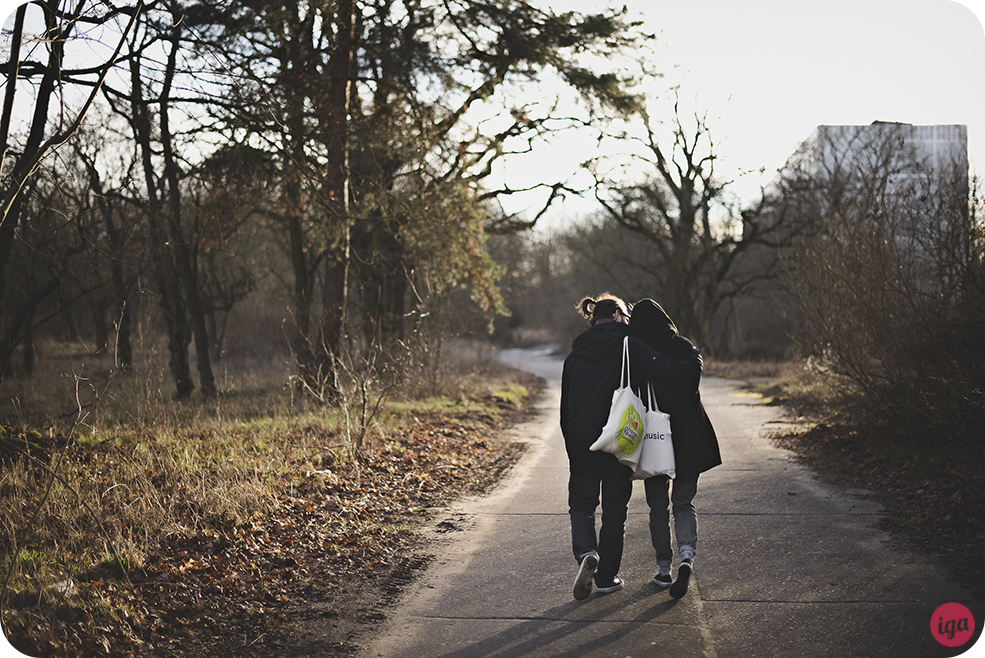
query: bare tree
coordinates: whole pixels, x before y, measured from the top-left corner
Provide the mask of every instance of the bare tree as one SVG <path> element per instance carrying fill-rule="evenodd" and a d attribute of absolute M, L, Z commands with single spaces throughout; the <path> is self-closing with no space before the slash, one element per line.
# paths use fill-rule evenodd
<path fill-rule="evenodd" d="M 172 2 L 170 8 L 170 30 L 166 36 L 167 58 L 158 109 L 160 138 L 164 177 L 167 182 L 168 198 L 168 244 L 174 255 L 174 263 L 184 296 L 196 346 L 196 359 L 202 393 L 207 398 L 214 398 L 217 392 L 211 362 L 211 348 L 206 325 L 204 305 L 191 245 L 183 222 L 182 177 L 175 145 L 171 121 L 173 89 L 175 82 L 179 52 L 183 49 L 182 36 L 182 10 L 178 2 Z"/>
<path fill-rule="evenodd" d="M 680 100 L 676 97 L 666 133 L 641 105 L 634 110 L 645 131 L 643 138 L 622 138 L 642 147 L 633 162 L 632 171 L 643 171 L 643 180 L 615 181 L 598 160 L 590 165 L 596 176 L 596 197 L 603 209 L 603 217 L 637 235 L 648 250 L 644 262 L 650 273 L 652 292 L 683 331 L 689 334 L 711 355 L 726 352 L 725 332 L 714 327 L 728 301 L 742 296 L 754 282 L 777 273 L 772 263 L 752 269 L 739 267 L 739 256 L 757 245 L 776 246 L 784 233 L 783 223 L 762 221 L 762 204 L 740 213 L 727 202 L 725 191 L 730 182 L 718 176 L 715 169 L 718 157 L 706 115 L 695 114 L 690 122 L 681 116 Z"/>
<path fill-rule="evenodd" d="M 900 124 L 878 124 L 862 127 L 823 127 L 807 152 L 788 165 L 781 185 L 783 204 L 809 228 L 790 251 L 793 290 L 805 324 L 801 347 L 856 399 L 856 409 L 875 419 L 894 423 L 903 435 L 926 430 L 950 439 L 980 437 L 980 424 L 985 417 L 985 372 L 980 337 L 985 331 L 985 280 L 982 268 L 982 219 L 975 202 L 979 195 L 978 182 L 970 181 L 966 156 L 962 149 L 946 158 L 926 158 L 916 146 L 916 127 Z"/>

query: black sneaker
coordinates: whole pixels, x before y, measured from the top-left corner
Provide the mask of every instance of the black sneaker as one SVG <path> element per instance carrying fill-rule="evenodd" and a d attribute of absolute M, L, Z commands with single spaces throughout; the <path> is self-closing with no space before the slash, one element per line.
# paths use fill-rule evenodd
<path fill-rule="evenodd" d="M 601 594 L 605 594 L 617 591 L 623 588 L 623 583 L 622 579 L 617 576 L 612 579 L 611 583 L 604 586 L 598 586 L 597 591 Z"/>
<path fill-rule="evenodd" d="M 676 599 L 681 599 L 686 595 L 689 589 L 689 581 L 692 569 L 691 562 L 682 562 L 679 567 L 677 577 L 671 586 L 670 591 L 670 595 Z"/>
<path fill-rule="evenodd" d="M 658 571 L 653 577 L 652 582 L 658 586 L 664 588 L 671 586 L 672 582 L 672 578 L 669 572 L 667 573 L 661 573 Z"/>
<path fill-rule="evenodd" d="M 594 575 L 598 565 L 599 559 L 596 554 L 590 554 L 583 559 L 579 567 L 573 586 L 573 595 L 576 600 L 583 600 L 588 598 L 592 591 Z"/>

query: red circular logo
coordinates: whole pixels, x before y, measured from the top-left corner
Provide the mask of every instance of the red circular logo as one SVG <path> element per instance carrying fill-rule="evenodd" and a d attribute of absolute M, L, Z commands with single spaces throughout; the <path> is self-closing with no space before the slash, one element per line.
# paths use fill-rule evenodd
<path fill-rule="evenodd" d="M 954 602 L 941 605 L 934 611 L 930 623 L 930 627 L 933 637 L 941 644 L 948 647 L 959 647 L 970 641 L 973 636 L 975 628 L 975 621 L 969 609 L 961 604 Z"/>

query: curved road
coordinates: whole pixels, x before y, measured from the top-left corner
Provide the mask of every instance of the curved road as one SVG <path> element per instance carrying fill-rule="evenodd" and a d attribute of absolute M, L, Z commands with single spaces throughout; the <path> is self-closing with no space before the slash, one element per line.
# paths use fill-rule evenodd
<path fill-rule="evenodd" d="M 562 361 L 543 349 L 502 351 L 500 360 L 542 376 L 550 383 L 535 419 L 512 430 L 515 440 L 529 443 L 529 450 L 504 483 L 489 496 L 462 501 L 435 520 L 432 565 L 407 591 L 378 633 L 359 655 L 363 658 L 474 658 L 611 656 L 615 658 L 658 656 L 721 658 L 927 657 L 985 654 L 982 646 L 946 648 L 931 635 L 931 617 L 940 604 L 957 601 L 970 608 L 977 622 L 976 639 L 985 620 L 985 605 L 951 582 L 923 558 L 891 549 L 887 535 L 874 527 L 881 510 L 874 504 L 821 483 L 788 452 L 773 446 L 766 436 L 790 427 L 779 408 L 766 405 L 732 381 L 707 377 L 702 382 L 702 397 L 720 438 L 724 464 L 701 476 L 698 495 L 699 539 L 691 592 L 678 602 L 649 582 L 656 565 L 647 530 L 647 511 L 641 483 L 637 483 L 631 503 L 621 577 L 628 583 L 622 591 L 577 602 L 570 595 L 576 565 L 571 555 L 566 500 L 567 463 L 558 422 L 559 381 Z"/>

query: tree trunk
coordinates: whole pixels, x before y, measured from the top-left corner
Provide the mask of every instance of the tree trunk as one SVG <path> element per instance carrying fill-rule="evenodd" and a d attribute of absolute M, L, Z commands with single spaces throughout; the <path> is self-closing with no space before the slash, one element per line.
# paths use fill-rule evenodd
<path fill-rule="evenodd" d="M 125 279 L 122 261 L 124 246 L 124 237 L 113 217 L 113 206 L 106 197 L 96 169 L 90 168 L 90 187 L 96 194 L 98 207 L 104 223 L 111 256 L 110 263 L 111 294 L 113 299 L 110 311 L 114 313 L 113 320 L 116 329 L 115 354 L 116 366 L 125 372 L 130 371 L 133 361 L 131 338 L 132 322 L 132 311 L 128 302 L 129 292 Z"/>
<path fill-rule="evenodd" d="M 284 185 L 283 202 L 286 209 L 286 218 L 290 240 L 291 261 L 294 277 L 294 315 L 295 331 L 293 342 L 298 381 L 302 388 L 317 387 L 317 369 L 314 360 L 314 341 L 312 337 L 311 321 L 313 310 L 313 293 L 314 281 L 312 259 L 309 255 L 312 247 L 306 241 L 304 226 L 306 221 L 302 205 L 301 171 L 288 171 Z M 302 137 L 299 128 L 291 128 L 290 157 L 286 158 L 289 164 L 300 162 L 299 158 L 303 153 Z"/>
<path fill-rule="evenodd" d="M 377 222 L 370 228 L 357 231 L 357 252 L 374 255 L 372 259 L 361 267 L 357 267 L 361 293 L 366 305 L 364 336 L 369 342 L 387 347 L 404 338 L 403 326 L 406 312 L 405 296 L 408 288 L 407 276 L 399 267 L 406 262 L 402 246 L 390 228 L 377 218 Z"/>
<path fill-rule="evenodd" d="M 187 303 L 187 311 L 191 321 L 194 335 L 201 390 L 206 399 L 213 399 L 217 393 L 211 363 L 210 345 L 206 327 L 204 310 L 190 247 L 181 226 L 182 205 L 178 167 L 174 153 L 169 117 L 170 91 L 176 68 L 176 58 L 179 47 L 181 18 L 179 13 L 174 19 L 171 37 L 171 45 L 160 103 L 160 124 L 162 148 L 165 164 L 165 175 L 168 182 L 170 211 L 169 215 L 170 243 L 175 255 L 175 263 Z"/>
<path fill-rule="evenodd" d="M 7 285 L 7 271 L 16 235 L 16 228 L 20 220 L 23 194 L 11 189 L 14 195 L 8 207 L 4 208 L 0 220 L 0 330 L 4 334 L 0 351 L 0 380 L 8 372 L 14 348 L 19 340 L 15 327 L 29 327 L 30 321 L 25 322 L 23 318 L 13 317 L 6 291 Z M 46 35 L 54 36 L 46 70 L 37 91 L 34 114 L 24 153 L 17 162 L 10 180 L 11 185 L 22 179 L 27 160 L 26 155 L 41 147 L 47 120 L 50 100 L 60 73 L 62 46 L 57 37 L 58 19 L 52 14 L 47 14 L 48 20 Z M 11 45 L 2 121 L 3 136 L 0 170 L 6 158 L 8 149 L 7 141 L 18 74 L 20 43 L 26 5 L 21 4 L 15 16 L 14 36 Z"/>
<path fill-rule="evenodd" d="M 22 4 L 17 9 L 12 37 L 2 117 L 0 121 L 0 139 L 2 139 L 2 151 L 0 151 L 0 171 L 2 171 L 8 152 L 8 144 L 9 128 L 13 110 L 14 94 L 17 82 L 22 31 L 27 4 Z M 5 309 L 6 273 L 20 212 L 18 195 L 14 200 L 15 206 L 3 209 L 0 221 L 0 318 L 5 319 Z M 39 90 L 37 103 L 45 107 L 45 113 L 35 114 L 44 121 L 39 125 L 33 125 L 29 139 L 40 145 L 47 116 L 47 103 L 54 86 L 45 83 L 51 75 L 46 75 Z M 5 370 L 6 364 L 0 364 L 0 370 Z M 45 90 L 48 95 L 41 95 Z"/>
<path fill-rule="evenodd" d="M 166 246 L 168 240 L 161 224 L 162 205 L 158 197 L 152 159 L 149 115 L 147 105 L 141 95 L 140 60 L 131 59 L 131 103 L 133 111 L 133 122 L 134 138 L 140 149 L 148 195 L 147 217 L 151 242 L 151 253 L 157 281 L 160 288 L 160 297 L 168 331 L 169 364 L 176 387 L 176 398 L 181 399 L 189 397 L 194 389 L 187 350 L 190 339 L 185 306 L 180 291 L 180 283 Z"/>
<path fill-rule="evenodd" d="M 346 314 L 350 241 L 349 219 L 348 120 L 350 93 L 350 73 L 354 46 L 353 42 L 354 0 L 339 0 L 336 18 L 337 43 L 330 62 L 331 82 L 328 104 L 328 153 L 329 157 L 327 177 L 329 204 L 330 239 L 335 241 L 328 245 L 325 264 L 325 278 L 323 290 L 323 312 L 320 347 L 321 381 L 334 383 L 335 361 L 342 351 Z"/>

